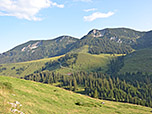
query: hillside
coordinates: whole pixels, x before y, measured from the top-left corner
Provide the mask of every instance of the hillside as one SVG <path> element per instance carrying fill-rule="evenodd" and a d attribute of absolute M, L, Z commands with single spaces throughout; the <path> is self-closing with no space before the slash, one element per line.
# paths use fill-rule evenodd
<path fill-rule="evenodd" d="M 128 105 L 127 103 L 137 104 L 143 106 L 152 107 L 152 71 L 150 68 L 152 67 L 152 55 L 151 57 L 152 50 L 151 46 L 152 42 L 152 32 L 141 32 L 125 28 L 118 28 L 108 29 L 109 28 L 101 30 L 93 29 L 86 35 L 80 39 L 67 36 L 62 36 L 55 39 L 43 41 L 30 41 L 24 44 L 18 46 L 7 52 L 0 55 L 0 75 L 7 76 L 11 76 L 43 83 L 43 84 L 12 78 L 0 78 L 3 80 L 11 80 L 16 92 L 19 97 L 20 102 L 24 105 L 26 110 L 23 109 L 23 112 L 30 111 L 27 113 L 33 113 L 34 111 L 38 113 L 58 113 L 61 111 L 64 113 L 82 113 L 86 112 L 91 114 L 94 113 L 126 113 L 131 113 L 135 107 L 136 107 L 137 113 L 145 113 L 135 105 Z M 100 100 L 92 99 L 86 96 L 107 100 L 111 100 L 109 101 L 103 101 L 107 103 L 103 105 Z M 1 97 L 5 97 L 14 101 L 15 97 L 7 95 L 1 95 Z M 50 86 L 50 84 L 69 90 L 68 91 Z M 9 84 L 1 82 L 0 85 L 11 87 Z M 69 91 L 73 91 L 87 96 L 77 95 Z M 131 112 L 126 112 L 128 111 L 119 105 L 123 105 L 126 109 L 130 108 Z M 52 110 L 45 107 L 50 107 L 51 106 Z M 119 102 L 122 102 L 126 104 L 117 103 Z M 2 94 L 6 92 L 1 91 Z M 23 96 L 25 100 L 21 99 Z M 118 101 L 116 102 L 110 102 L 110 101 Z M 41 103 L 44 105 L 40 107 Z M 33 111 L 31 107 L 34 107 Z M 24 101 L 27 99 L 28 102 Z M 29 98 L 25 97 L 29 96 Z"/>
<path fill-rule="evenodd" d="M 65 68 L 59 69 L 60 72 L 63 72 L 67 70 L 71 72 L 77 72 L 81 71 L 92 72 L 97 72 L 99 71 L 105 73 L 107 71 L 108 67 L 107 65 L 109 64 L 111 60 L 117 58 L 118 56 L 122 56 L 122 54 L 114 54 L 116 55 L 108 54 L 100 54 L 98 55 L 86 53 L 76 53 L 78 54 L 75 60 L 76 61 L 71 64 L 70 65 L 70 62 L 68 66 L 65 65 Z M 71 59 L 70 59 L 63 61 L 63 66 L 64 64 L 64 63 L 68 63 L 70 61 L 74 61 L 72 57 Z M 68 68 L 72 69 L 73 70 L 68 70 Z"/>
<path fill-rule="evenodd" d="M 15 77 L 25 77 L 23 76 L 28 75 L 34 73 L 34 71 L 36 71 L 40 69 L 45 66 L 45 63 L 51 61 L 59 59 L 59 58 L 65 56 L 63 55 L 59 56 L 50 58 L 48 58 L 37 60 L 29 61 L 27 62 L 13 63 L 4 64 L 0 65 L 0 75 L 10 76 Z"/>
<path fill-rule="evenodd" d="M 146 32 L 140 39 L 137 39 L 137 43 L 134 47 L 137 49 L 147 48 L 152 47 L 151 44 L 152 46 L 152 31 L 148 31 L 150 32 Z"/>
<path fill-rule="evenodd" d="M 95 29 L 91 30 L 88 34 L 83 37 L 73 45 L 69 48 L 76 49 L 82 47 L 86 45 L 88 45 L 88 52 L 92 54 L 108 53 L 127 54 L 133 51 L 136 46 L 137 46 L 136 44 L 138 43 L 137 40 L 144 36 L 145 32 L 136 31 L 131 29 L 125 28 L 106 28 L 108 29 L 99 30 Z"/>
<path fill-rule="evenodd" d="M 94 29 L 89 32 L 88 35 L 95 37 L 105 37 L 109 39 L 114 41 L 123 43 L 128 44 L 135 44 L 137 39 L 138 39 L 144 35 L 145 33 L 146 32 L 142 32 L 127 28 L 105 28 L 107 29 L 100 30 Z"/>
<path fill-rule="evenodd" d="M 134 52 L 130 54 L 125 57 L 124 58 L 124 66 L 121 68 L 119 73 L 132 72 L 141 72 L 152 73 L 152 68 L 151 70 L 152 66 L 152 49 L 150 48 L 145 49 L 147 48 L 143 49 L 142 49 Z"/>
<path fill-rule="evenodd" d="M 99 30 L 95 29 L 91 30 L 88 34 L 79 39 L 73 38 L 75 37 L 65 36 L 61 36 L 57 38 L 50 40 L 44 40 L 30 41 L 26 43 L 20 45 L 8 51 L 1 54 L 0 57 L 0 64 L 9 63 L 23 62 L 28 61 L 40 59 L 62 55 L 71 52 L 82 52 L 83 49 L 85 53 L 96 54 L 128 54 L 135 50 L 141 49 L 146 47 L 147 48 L 151 46 L 152 40 L 151 41 L 152 37 L 151 31 L 145 32 L 136 31 L 131 29 L 125 28 L 106 28 L 108 29 Z"/>
<path fill-rule="evenodd" d="M 79 52 L 80 51 L 80 53 L 77 53 L 77 57 L 76 59 L 72 58 L 65 60 L 61 62 L 63 66 L 64 67 L 60 67 L 59 63 L 55 64 L 57 65 L 52 65 L 47 68 L 49 71 L 51 68 L 51 72 L 53 70 L 60 73 L 64 74 L 82 71 L 91 72 L 96 72 L 100 71 L 100 72 L 104 73 L 108 70 L 110 61 L 120 56 L 122 56 L 122 54 L 113 54 L 115 55 L 109 54 L 100 54 L 98 55 L 86 53 L 88 46 L 81 48 L 81 50 L 76 50 L 75 52 Z M 39 70 L 43 68 L 41 67 L 45 67 L 45 64 L 50 62 L 51 61 L 57 60 L 62 57 L 64 57 L 64 55 L 60 56 L 54 57 L 51 58 L 48 58 L 37 60 L 30 61 L 26 62 L 14 63 L 4 64 L 0 65 L 0 75 L 12 76 L 17 77 L 23 77 L 26 75 L 28 75 L 34 73 L 34 72 Z M 151 57 L 152 49 L 150 48 L 145 48 L 147 49 L 143 49 L 132 52 L 134 53 L 129 54 L 124 57 L 124 64 L 120 69 L 119 73 L 132 72 L 143 72 L 152 73 L 151 66 L 152 66 Z M 75 60 L 75 62 L 71 62 Z"/>
<path fill-rule="evenodd" d="M 42 40 L 30 41 L 26 43 L 20 45 L 6 52 L 1 54 L 0 57 L 0 62 L 1 64 L 8 63 L 24 62 L 27 61 L 36 60 L 45 58 L 59 56 L 64 54 L 68 52 L 68 47 L 78 40 L 78 39 L 68 36 L 60 36 L 60 37 L 50 40 Z"/>
<path fill-rule="evenodd" d="M 16 63 L 2 64 L 0 67 L 0 75 L 3 75 L 17 77 L 23 77 L 26 75 L 28 75 L 34 73 L 35 71 L 39 71 L 43 68 L 41 67 L 45 68 L 42 70 L 49 70 L 59 72 L 62 74 L 66 74 L 70 72 L 77 72 L 81 71 L 92 72 L 98 71 L 102 72 L 106 72 L 106 71 L 108 68 L 107 64 L 108 65 L 110 61 L 111 60 L 117 58 L 118 56 L 122 56 L 122 54 L 115 54 L 114 56 L 111 54 L 105 54 L 95 55 L 87 53 L 83 53 L 79 52 L 81 53 L 74 53 L 78 55 L 77 56 L 74 60 L 74 57 L 71 57 L 67 59 L 64 58 L 66 58 L 65 55 L 60 56 L 49 58 L 42 59 L 38 60 L 36 60 L 25 62 Z M 52 64 L 53 61 L 56 61 L 60 59 L 60 58 L 64 59 L 61 61 L 62 66 L 61 68 L 58 61 L 56 64 Z M 67 56 L 69 56 L 73 53 L 69 54 L 71 53 L 67 54 L 66 55 Z M 82 49 L 81 51 L 83 51 Z M 47 63 L 47 67 L 46 65 Z M 85 48 L 84 49 L 85 51 Z"/>
<path fill-rule="evenodd" d="M 0 89 L 1 93 L 0 98 L 0 109 L 1 113 L 3 111 L 7 112 L 9 109 L 10 105 L 8 105 L 8 102 L 13 103 L 11 102 L 17 101 L 21 103 L 22 104 L 22 108 L 20 110 L 25 113 L 36 114 L 61 114 L 59 113 L 66 114 L 85 114 L 83 113 L 92 114 L 151 114 L 151 108 L 125 103 L 114 102 L 110 101 L 102 100 L 90 98 L 90 97 L 78 94 L 59 88 L 49 85 L 39 83 L 35 82 L 29 81 L 13 78 L 0 76 L 1 83 L 6 82 L 12 83 L 13 90 L 12 94 L 5 89 Z M 104 102 L 104 104 L 101 103 Z"/>

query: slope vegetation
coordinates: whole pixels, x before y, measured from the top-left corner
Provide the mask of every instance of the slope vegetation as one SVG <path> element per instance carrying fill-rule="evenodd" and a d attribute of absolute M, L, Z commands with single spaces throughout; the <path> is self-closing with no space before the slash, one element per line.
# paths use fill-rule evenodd
<path fill-rule="evenodd" d="M 9 105 L 7 105 L 8 102 L 13 103 L 11 102 L 17 101 L 21 103 L 22 104 L 22 108 L 20 108 L 20 112 L 21 111 L 27 114 L 27 113 L 34 114 L 61 114 L 59 113 L 66 114 L 85 114 L 83 113 L 92 114 L 151 114 L 151 108 L 144 107 L 136 105 L 131 105 L 133 104 L 114 102 L 101 100 L 90 98 L 90 97 L 78 94 L 68 91 L 49 85 L 19 79 L 1 76 L 0 79 L 2 84 L 4 82 L 11 83 L 13 88 L 13 92 L 11 93 L 6 92 L 5 89 L 0 89 L 1 93 L 0 98 L 0 112 L 3 112 L 6 108 L 5 112 L 9 113 L 10 112 Z M 102 104 L 103 101 L 106 104 Z"/>
<path fill-rule="evenodd" d="M 22 62 L 41 59 L 48 57 L 53 57 L 57 56 L 62 55 L 68 52 L 68 47 L 78 40 L 78 39 L 68 36 L 62 36 L 55 39 L 49 40 L 40 40 L 30 41 L 26 43 L 20 45 L 0 55 L 0 62 L 1 64 L 6 63 L 11 63 Z"/>
<path fill-rule="evenodd" d="M 65 54 L 72 51 L 81 52 L 82 52 L 81 49 L 86 49 L 83 51 L 86 51 L 92 54 L 100 54 L 104 53 L 109 54 L 128 54 L 132 52 L 135 49 L 143 48 L 151 46 L 152 42 L 152 33 L 151 31 L 147 32 L 141 32 L 126 28 L 106 28 L 108 29 L 99 30 L 95 29 L 91 30 L 88 34 L 84 36 L 80 39 L 77 39 L 73 37 L 67 36 L 61 36 L 57 38 L 50 40 L 42 40 L 30 41 L 20 45 L 4 53 L 0 54 L 0 64 L 7 63 L 25 62 L 26 61 L 41 59 L 48 57 L 53 57 Z"/>
<path fill-rule="evenodd" d="M 119 73 L 132 72 L 143 72 L 152 73 L 152 68 L 151 70 L 152 66 L 152 48 L 146 48 L 148 49 L 144 49 L 136 51 L 128 55 L 124 58 L 124 66 L 121 68 Z"/>
<path fill-rule="evenodd" d="M 70 72 L 77 72 L 82 71 L 91 72 L 95 72 L 99 71 L 104 73 L 105 72 L 107 71 L 109 62 L 113 59 L 117 58 L 118 56 L 122 56 L 122 54 L 103 54 L 97 55 L 91 54 L 84 52 L 86 53 L 70 53 L 65 55 L 49 58 L 37 60 L 29 61 L 25 62 L 15 63 L 4 64 L 0 65 L 0 75 L 3 75 L 17 77 L 23 77 L 26 75 L 32 74 L 33 73 L 37 71 L 46 70 L 54 71 L 59 72 L 62 74 L 66 74 Z M 84 50 L 80 50 L 83 52 L 88 49 L 84 48 Z M 71 55 L 75 54 L 78 55 L 74 57 Z M 61 67 L 59 63 L 63 64 L 62 65 L 62 67 Z"/>
<path fill-rule="evenodd" d="M 68 54 L 67 54 L 63 57 L 62 57 L 55 61 L 51 61 L 47 62 L 41 71 L 37 71 L 40 72 L 46 70 L 52 71 L 59 72 L 62 74 L 66 74 L 70 72 L 71 73 L 83 71 L 88 72 L 103 72 L 103 73 L 107 71 L 108 67 L 108 65 L 112 59 L 114 59 L 118 57 L 118 56 L 122 56 L 122 54 L 103 54 L 97 55 L 86 53 L 70 53 Z"/>
<path fill-rule="evenodd" d="M 51 61 L 59 59 L 59 58 L 64 56 L 63 54 L 62 56 L 52 57 L 53 58 L 48 58 L 37 60 L 30 61 L 26 62 L 14 63 L 4 64 L 0 65 L 0 75 L 3 75 L 17 77 L 24 77 L 26 75 L 34 73 L 34 71 L 41 69 L 44 65 L 45 67 L 45 63 Z"/>
<path fill-rule="evenodd" d="M 122 56 L 122 54 L 114 54 L 116 55 L 108 54 L 103 54 L 97 55 L 85 53 L 79 53 L 77 58 L 76 62 L 72 67 L 77 70 L 81 70 L 91 72 L 99 71 L 104 72 L 106 71 L 108 66 L 106 65 L 109 64 L 110 60 L 111 60 L 117 57 L 118 56 Z"/>

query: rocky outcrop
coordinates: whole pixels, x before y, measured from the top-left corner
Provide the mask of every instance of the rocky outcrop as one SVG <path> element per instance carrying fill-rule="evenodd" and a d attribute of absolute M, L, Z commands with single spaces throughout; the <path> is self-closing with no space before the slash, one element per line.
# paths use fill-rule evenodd
<path fill-rule="evenodd" d="M 21 52 L 28 51 L 38 48 L 41 44 L 40 40 L 39 42 L 33 43 L 35 44 L 30 44 L 26 47 L 24 47 L 20 50 L 23 51 Z"/>
<path fill-rule="evenodd" d="M 96 29 L 91 30 L 88 34 L 88 35 L 92 35 L 94 37 L 103 37 L 104 36 L 106 31 L 104 30 L 100 31 Z"/>

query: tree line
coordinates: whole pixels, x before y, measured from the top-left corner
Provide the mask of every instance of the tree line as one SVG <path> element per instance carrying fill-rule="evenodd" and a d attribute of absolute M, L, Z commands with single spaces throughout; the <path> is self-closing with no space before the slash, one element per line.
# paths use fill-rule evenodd
<path fill-rule="evenodd" d="M 66 89 L 73 91 L 77 91 L 77 90 L 79 87 L 80 86 L 84 88 L 83 94 L 85 94 L 92 97 L 97 98 L 109 100 L 122 102 L 126 102 L 136 104 L 145 106 L 152 107 L 152 81 L 152 75 L 145 74 L 141 73 L 127 73 L 122 75 L 112 76 L 98 72 L 89 72 L 91 73 L 83 72 L 76 72 L 69 75 L 63 75 L 55 72 L 47 71 L 43 71 L 43 72 L 32 74 L 24 77 L 24 79 L 29 80 L 31 80 L 39 82 L 51 84 L 59 82 L 61 84 L 57 85 L 61 87 L 66 87 Z"/>

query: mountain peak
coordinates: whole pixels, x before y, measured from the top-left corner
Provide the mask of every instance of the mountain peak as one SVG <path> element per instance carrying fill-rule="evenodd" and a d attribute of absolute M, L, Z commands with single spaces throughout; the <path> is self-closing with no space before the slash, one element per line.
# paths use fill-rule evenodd
<path fill-rule="evenodd" d="M 105 29 L 103 30 L 94 29 L 92 30 L 87 34 L 92 36 L 95 37 L 101 37 L 105 35 L 106 30 Z"/>
<path fill-rule="evenodd" d="M 53 39 L 57 42 L 70 41 L 72 41 L 73 42 L 77 40 L 78 39 L 70 36 L 62 35 L 64 36 L 60 36 L 55 39 Z"/>

